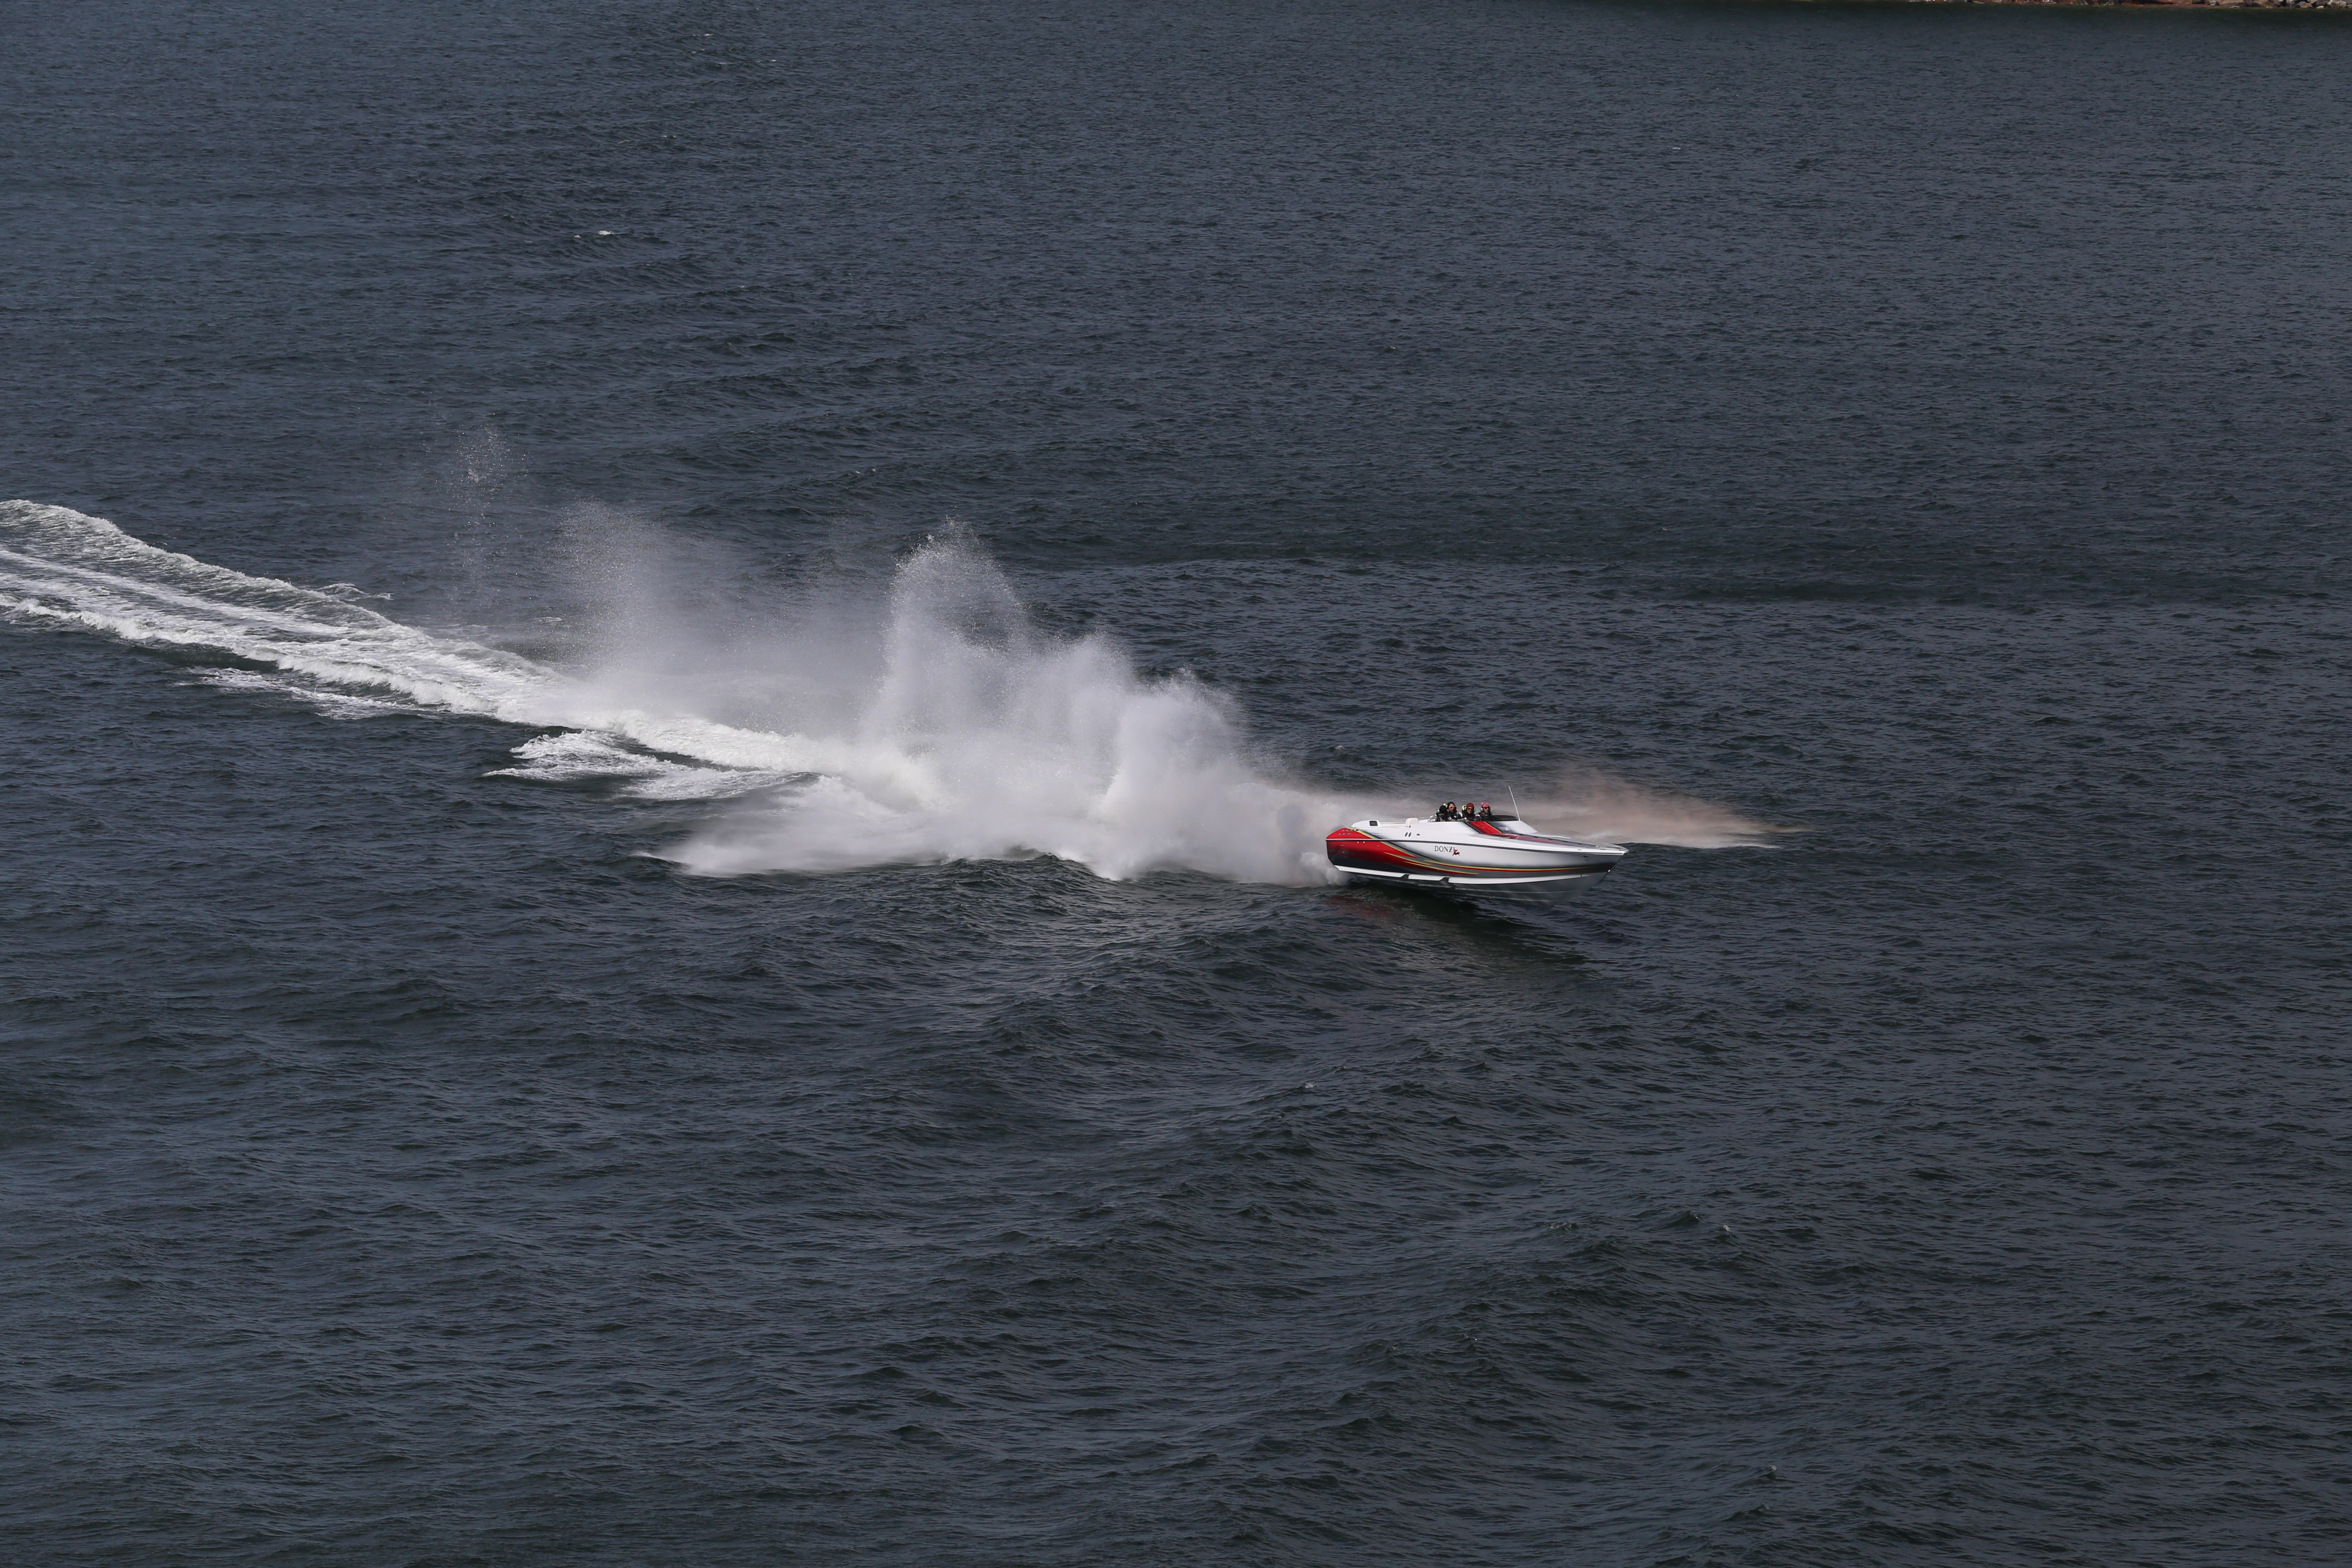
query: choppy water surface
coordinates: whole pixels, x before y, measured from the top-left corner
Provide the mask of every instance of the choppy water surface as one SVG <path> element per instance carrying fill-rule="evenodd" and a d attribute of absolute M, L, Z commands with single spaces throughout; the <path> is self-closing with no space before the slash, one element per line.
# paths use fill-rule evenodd
<path fill-rule="evenodd" d="M 2 821 L 0 1540 L 24 1563 L 2326 1563 L 2352 1540 L 2347 1201 L 2343 251 L 2352 31 L 2340 18 L 1539 4 L 393 6 L 77 6 L 12 20 L 5 224 L 10 342 L 0 442 Z M 1346 815 L 1516 788 L 1538 817 L 1640 847 L 1580 901 L 1522 909 L 1328 886 L 1315 846 Z"/>

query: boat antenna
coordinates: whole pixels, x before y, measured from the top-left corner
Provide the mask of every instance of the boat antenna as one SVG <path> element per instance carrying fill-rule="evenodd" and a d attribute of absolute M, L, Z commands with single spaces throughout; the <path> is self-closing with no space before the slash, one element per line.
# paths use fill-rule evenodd
<path fill-rule="evenodd" d="M 1510 793 L 1513 807 L 1513 816 L 1515 820 L 1525 821 L 1517 799 L 1515 787 L 1507 784 L 1507 788 Z"/>

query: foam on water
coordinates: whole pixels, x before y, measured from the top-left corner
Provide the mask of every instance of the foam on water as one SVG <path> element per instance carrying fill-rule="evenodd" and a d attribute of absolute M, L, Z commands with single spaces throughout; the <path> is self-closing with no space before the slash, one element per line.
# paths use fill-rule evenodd
<path fill-rule="evenodd" d="M 233 668 L 210 670 L 188 684 L 236 692 L 257 692 L 287 697 L 299 702 L 322 716 L 340 721 L 354 721 L 414 710 L 412 703 L 373 698 L 304 683 L 294 678 Z"/>
<path fill-rule="evenodd" d="M 961 534 L 932 541 L 902 561 L 883 600 L 794 626 L 715 627 L 669 603 L 645 567 L 614 573 L 598 655 L 576 673 L 482 643 L 409 626 L 366 606 L 350 584 L 320 590 L 236 573 L 147 545 L 101 520 L 54 506 L 0 502 L 0 613 L 21 623 L 88 629 L 135 644 L 238 661 L 206 679 L 231 689 L 279 690 L 345 719 L 407 706 L 478 716 L 549 731 L 520 742 L 503 775 L 547 782 L 608 781 L 634 798 L 734 803 L 667 855 L 691 870 L 712 875 L 1054 855 L 1117 879 L 1182 868 L 1243 880 L 1307 885 L 1331 879 L 1320 839 L 1335 823 L 1412 808 L 1395 799 L 1345 795 L 1280 777 L 1254 758 L 1236 705 L 1187 676 L 1147 678 L 1107 638 L 1041 633 L 993 563 Z M 1756 826 L 1698 804 L 1587 779 L 1577 793 L 1529 814 L 1598 838 L 1710 845 L 1755 842 Z"/>
<path fill-rule="evenodd" d="M 226 658 L 278 673 L 375 695 L 394 695 L 417 704 L 536 723 L 556 696 L 551 671 L 506 651 L 418 631 L 346 598 L 350 585 L 320 590 L 236 573 L 146 544 L 102 520 L 61 508 L 18 500 L 0 503 L 0 613 L 16 622 L 94 631 L 138 645 Z"/>
<path fill-rule="evenodd" d="M 649 800 L 719 800 L 804 781 L 806 774 L 786 771 L 693 765 L 649 754 L 611 735 L 581 730 L 537 736 L 514 747 L 515 766 L 492 770 L 489 776 L 522 778 L 545 783 L 598 782 L 617 784 L 623 795 Z"/>

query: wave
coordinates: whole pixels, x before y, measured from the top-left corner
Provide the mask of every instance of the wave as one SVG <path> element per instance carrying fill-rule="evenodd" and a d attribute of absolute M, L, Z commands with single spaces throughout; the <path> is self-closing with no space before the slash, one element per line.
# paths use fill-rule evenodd
<path fill-rule="evenodd" d="M 20 624 L 74 628 L 230 667 L 205 678 L 234 688 L 275 687 L 338 719 L 418 708 L 487 718 L 547 731 L 521 741 L 500 775 L 545 781 L 599 780 L 635 798 L 730 804 L 665 856 L 691 871 L 717 875 L 1053 855 L 1116 879 L 1181 868 L 1245 881 L 1309 885 L 1331 880 L 1320 839 L 1334 823 L 1405 809 L 1395 798 L 1342 795 L 1280 777 L 1253 756 L 1239 710 L 1189 677 L 1146 678 L 1112 642 L 1041 632 L 992 561 L 960 534 L 931 541 L 902 561 L 878 604 L 810 605 L 779 627 L 772 615 L 730 629 L 723 617 L 680 608 L 654 565 L 614 573 L 599 644 L 583 669 L 566 669 L 481 642 L 411 626 L 372 608 L 349 583 L 318 589 L 235 572 L 142 542 L 103 519 L 19 500 L 0 503 L 0 616 Z M 1557 805 L 1594 837 L 1624 824 L 1654 842 L 1755 843 L 1760 827 L 1700 805 L 1614 785 Z"/>

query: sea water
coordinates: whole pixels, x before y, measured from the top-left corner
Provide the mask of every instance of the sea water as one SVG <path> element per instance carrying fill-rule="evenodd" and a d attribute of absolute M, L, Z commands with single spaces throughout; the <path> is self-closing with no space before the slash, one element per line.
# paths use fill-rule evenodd
<path fill-rule="evenodd" d="M 55 7 L 12 21 L 0 526 L 0 984 L 1 1537 L 11 1563 L 2330 1563 L 2344 1541 L 2346 726 L 2343 17 L 1591 3 L 458 5 Z M 1526 910 L 1329 884 L 1320 836 L 1349 817 L 1515 795 L 1539 825 L 1635 847 L 1582 900 Z"/>

